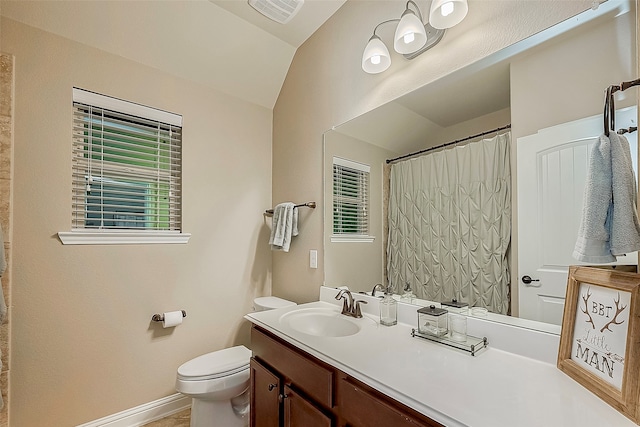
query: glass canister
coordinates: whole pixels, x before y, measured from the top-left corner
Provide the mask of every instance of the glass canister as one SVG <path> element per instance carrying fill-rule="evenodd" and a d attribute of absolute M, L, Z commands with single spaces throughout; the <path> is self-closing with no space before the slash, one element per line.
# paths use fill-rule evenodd
<path fill-rule="evenodd" d="M 390 292 L 386 291 L 383 299 L 379 302 L 380 308 L 380 324 L 387 326 L 392 326 L 397 324 L 397 303 Z"/>
<path fill-rule="evenodd" d="M 469 308 L 468 303 L 460 302 L 455 298 L 449 301 L 445 301 L 441 302 L 441 306 L 446 309 L 451 313 L 468 314 Z"/>
<path fill-rule="evenodd" d="M 453 313 L 448 313 L 448 324 L 450 331 L 450 339 L 454 341 L 461 342 L 467 342 L 467 317 L 465 314 Z"/>
<path fill-rule="evenodd" d="M 418 332 L 424 334 L 440 337 L 446 335 L 448 331 L 447 322 L 448 321 L 447 316 L 448 311 L 444 309 L 435 307 L 435 305 L 430 305 L 432 306 L 422 308 L 418 310 Z"/>

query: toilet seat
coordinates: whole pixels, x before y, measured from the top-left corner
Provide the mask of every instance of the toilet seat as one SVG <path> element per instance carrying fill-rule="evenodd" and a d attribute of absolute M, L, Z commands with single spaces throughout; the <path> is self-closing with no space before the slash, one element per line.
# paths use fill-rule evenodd
<path fill-rule="evenodd" d="M 177 371 L 177 379 L 184 381 L 201 381 L 215 379 L 230 376 L 248 369 L 251 356 L 251 351 L 243 346 L 237 346 L 205 354 L 195 358 L 181 365 Z"/>

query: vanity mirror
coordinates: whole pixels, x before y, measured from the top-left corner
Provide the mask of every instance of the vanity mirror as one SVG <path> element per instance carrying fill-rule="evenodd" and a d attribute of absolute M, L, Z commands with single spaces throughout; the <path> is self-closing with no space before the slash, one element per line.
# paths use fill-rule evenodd
<path fill-rule="evenodd" d="M 636 13 L 634 1 L 611 0 L 583 13 L 349 121 L 324 133 L 324 245 L 326 286 L 348 286 L 353 291 L 370 292 L 376 283 L 388 284 L 387 261 L 389 170 L 386 160 L 509 125 L 510 129 L 488 134 L 487 139 L 508 131 L 506 153 L 509 190 L 503 211 L 510 211 L 504 257 L 505 301 L 496 312 L 552 324 L 560 325 L 564 295 L 563 291 L 546 292 L 550 272 L 555 272 L 564 287 L 569 264 L 578 264 L 571 256 L 579 221 L 581 197 L 584 178 L 576 178 L 570 195 L 550 173 L 555 161 L 559 166 L 554 169 L 561 176 L 568 154 L 575 159 L 578 151 L 565 151 L 581 145 L 583 154 L 588 152 L 589 143 L 602 132 L 602 115 L 605 89 L 609 85 L 636 78 Z M 354 182 L 365 186 L 368 199 L 356 201 L 369 207 L 361 216 L 337 218 L 332 212 L 336 187 Z M 536 191 L 517 190 L 531 175 L 521 176 L 522 164 L 544 164 L 544 177 L 533 178 L 558 191 L 548 194 L 559 216 L 548 218 L 554 211 L 545 211 L 534 199 Z M 519 147 L 525 143 L 532 147 L 537 137 L 547 140 L 548 131 L 565 135 L 565 127 L 577 127 L 590 135 L 565 137 L 561 144 L 562 150 L 534 152 L 528 160 L 519 158 Z M 523 245 L 529 243 L 518 238 L 535 223 L 544 225 L 537 232 L 542 242 L 550 247 L 537 247 L 533 253 L 546 255 L 533 267 L 522 266 Z M 628 91 L 616 99 L 618 128 L 636 126 L 636 91 Z M 422 296 L 421 283 L 393 279 L 390 284 L 400 299 L 403 294 Z M 446 294 L 470 299 L 470 305 L 489 306 L 482 297 L 475 299 L 461 291 Z M 636 269 L 636 254 L 631 254 L 618 262 L 627 266 L 618 269 Z M 512 317 L 489 313 L 491 320 L 513 322 Z M 472 154 L 468 170 L 473 171 L 479 158 Z M 636 145 L 636 133 L 626 134 L 632 146 Z M 564 218 L 571 209 L 577 218 Z M 354 227 L 364 234 L 353 237 Z M 411 299 L 412 303 L 427 304 L 419 299 Z M 567 208 L 567 200 L 572 200 L 572 209 Z M 343 206 L 354 207 L 351 200 Z"/>

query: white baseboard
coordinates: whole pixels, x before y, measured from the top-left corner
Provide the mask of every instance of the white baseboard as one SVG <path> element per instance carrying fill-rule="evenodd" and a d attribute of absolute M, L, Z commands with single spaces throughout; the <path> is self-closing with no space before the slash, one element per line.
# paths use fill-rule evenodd
<path fill-rule="evenodd" d="M 77 426 L 78 427 L 138 427 L 165 417 L 188 408 L 191 406 L 191 399 L 179 393 L 172 395 L 106 417 Z"/>

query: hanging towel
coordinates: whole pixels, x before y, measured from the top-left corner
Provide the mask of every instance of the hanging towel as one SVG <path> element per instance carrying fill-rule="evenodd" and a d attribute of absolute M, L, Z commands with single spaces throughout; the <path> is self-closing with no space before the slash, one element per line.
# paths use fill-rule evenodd
<path fill-rule="evenodd" d="M 636 207 L 636 185 L 632 166 L 630 149 L 626 137 L 611 132 L 609 137 L 602 135 L 592 148 L 584 197 L 583 214 L 573 255 L 579 261 L 594 263 L 605 263 L 617 261 L 615 255 L 632 252 L 640 249 L 640 224 Z"/>
<path fill-rule="evenodd" d="M 612 218 L 612 178 L 611 145 L 609 138 L 602 134 L 593 146 L 590 155 L 584 195 L 582 216 L 577 239 L 572 257 L 580 261 L 592 263 L 607 263 L 617 260 L 611 253 L 610 242 L 610 233 Z"/>
<path fill-rule="evenodd" d="M 613 212 L 611 224 L 611 254 L 620 255 L 640 250 L 640 224 L 636 207 L 637 195 L 636 181 L 633 169 L 629 144 L 625 136 L 613 133 L 609 136 L 611 144 L 612 182 L 613 206 Z"/>
<path fill-rule="evenodd" d="M 289 251 L 291 240 L 291 238 L 298 235 L 297 223 L 298 221 L 298 209 L 296 208 L 294 203 L 286 202 L 277 205 L 274 209 L 273 222 L 269 243 L 271 246 L 272 250 L 281 250 L 285 252 Z"/>

